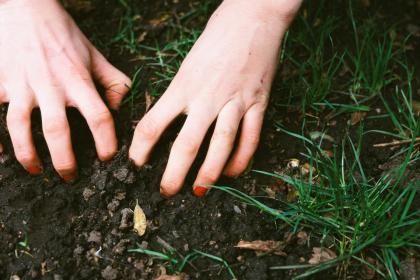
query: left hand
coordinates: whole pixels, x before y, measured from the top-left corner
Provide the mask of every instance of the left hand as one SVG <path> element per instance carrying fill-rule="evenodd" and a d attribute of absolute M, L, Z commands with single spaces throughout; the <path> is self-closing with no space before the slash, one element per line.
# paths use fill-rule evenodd
<path fill-rule="evenodd" d="M 194 184 L 194 193 L 198 196 L 203 196 L 207 190 L 206 185 L 215 184 L 222 173 L 228 176 L 237 176 L 245 171 L 258 145 L 265 110 L 268 104 L 270 88 L 275 74 L 281 42 L 283 36 L 300 5 L 301 0 L 287 0 L 277 1 L 265 0 L 259 1 L 225 0 L 212 16 L 206 28 L 182 64 L 177 74 L 167 90 L 156 104 L 138 124 L 129 154 L 136 165 L 140 166 L 146 163 L 153 147 L 169 124 L 179 115 L 183 113 L 188 115 L 187 119 L 172 147 L 168 163 L 161 182 L 161 193 L 167 197 L 175 195 L 182 187 L 186 176 L 196 156 L 202 142 L 211 124 L 217 119 L 216 125 L 207 155 L 200 169 Z M 231 156 L 237 133 L 240 128 L 239 145 Z"/>

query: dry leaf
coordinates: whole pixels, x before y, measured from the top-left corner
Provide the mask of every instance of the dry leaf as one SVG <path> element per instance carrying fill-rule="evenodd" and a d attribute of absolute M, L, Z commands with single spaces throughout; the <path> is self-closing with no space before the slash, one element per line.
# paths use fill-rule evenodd
<path fill-rule="evenodd" d="M 285 246 L 284 242 L 278 241 L 269 240 L 265 241 L 260 240 L 250 241 L 245 241 L 241 240 L 236 246 L 238 248 L 242 249 L 246 249 L 255 251 L 256 255 L 259 256 L 272 253 L 276 255 L 282 256 L 286 256 L 287 254 L 282 250 L 286 247 Z"/>
<path fill-rule="evenodd" d="M 169 14 L 165 14 L 160 17 L 155 19 L 150 20 L 149 23 L 154 27 L 160 26 L 161 25 L 168 21 L 171 17 Z"/>
<path fill-rule="evenodd" d="M 161 266 L 160 269 L 160 276 L 159 276 L 153 280 L 182 280 L 187 279 L 187 275 L 184 273 L 182 273 L 178 275 L 168 275 L 166 270 L 167 269 Z"/>
<path fill-rule="evenodd" d="M 301 169 L 301 174 L 304 176 L 309 175 L 311 172 L 313 176 L 316 170 L 315 167 L 312 166 L 308 163 L 306 163 L 302 165 L 300 169 Z"/>
<path fill-rule="evenodd" d="M 143 236 L 145 233 L 147 225 L 147 222 L 146 217 L 143 210 L 142 209 L 139 205 L 137 199 L 136 204 L 136 205 L 134 209 L 134 229 L 138 234 L 139 236 Z"/>
<path fill-rule="evenodd" d="M 330 158 L 331 158 L 335 155 L 334 154 L 331 150 L 323 150 L 322 152 L 323 156 Z"/>
<path fill-rule="evenodd" d="M 297 242 L 299 245 L 303 245 L 307 243 L 309 239 L 308 234 L 304 231 L 299 231 L 297 234 L 297 238 L 298 238 Z"/>
<path fill-rule="evenodd" d="M 352 113 L 350 121 L 350 124 L 353 126 L 357 124 L 361 121 L 363 120 L 366 115 L 366 112 L 357 111 L 357 112 Z"/>
<path fill-rule="evenodd" d="M 313 253 L 311 258 L 308 262 L 310 263 L 308 264 L 314 264 L 314 265 L 331 260 L 337 258 L 337 255 L 331 250 L 327 248 L 314 247 L 313 249 Z"/>

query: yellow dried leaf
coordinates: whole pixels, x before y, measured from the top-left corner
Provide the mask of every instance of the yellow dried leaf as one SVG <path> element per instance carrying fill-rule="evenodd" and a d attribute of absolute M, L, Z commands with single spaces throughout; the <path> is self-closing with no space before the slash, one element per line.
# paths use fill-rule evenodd
<path fill-rule="evenodd" d="M 134 209 L 134 231 L 136 231 L 139 236 L 143 236 L 145 233 L 147 226 L 147 222 L 145 214 L 141 207 L 139 206 L 138 199 L 136 202 L 136 205 Z"/>

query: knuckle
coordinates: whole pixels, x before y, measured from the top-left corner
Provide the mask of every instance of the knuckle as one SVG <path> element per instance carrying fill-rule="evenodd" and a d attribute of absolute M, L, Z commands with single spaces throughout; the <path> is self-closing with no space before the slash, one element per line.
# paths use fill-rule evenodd
<path fill-rule="evenodd" d="M 199 147 L 196 142 L 192 139 L 187 137 L 178 137 L 178 138 L 175 142 L 172 149 L 176 151 L 180 151 L 183 155 L 184 154 L 191 156 L 196 155 L 198 151 Z"/>
<path fill-rule="evenodd" d="M 69 129 L 67 123 L 66 117 L 62 116 L 64 117 L 58 117 L 47 119 L 45 121 L 43 125 L 43 129 L 44 133 L 49 135 L 54 134 L 61 133 Z"/>
<path fill-rule="evenodd" d="M 145 117 L 139 123 L 136 130 L 138 134 L 141 139 L 150 140 L 151 140 L 155 139 L 159 137 L 159 131 L 156 124 L 155 123 L 151 118 Z"/>
<path fill-rule="evenodd" d="M 108 110 L 104 109 L 102 110 L 93 112 L 91 116 L 89 117 L 92 128 L 94 130 L 101 128 L 102 126 L 113 122 L 113 119 L 111 114 Z"/>
<path fill-rule="evenodd" d="M 234 128 L 230 127 L 227 127 L 223 128 L 220 129 L 216 130 L 215 129 L 214 136 L 217 139 L 221 139 L 225 140 L 234 138 L 236 135 L 236 131 Z"/>
<path fill-rule="evenodd" d="M 260 135 L 259 131 L 255 130 L 250 130 L 252 131 L 249 131 L 247 136 L 247 140 L 250 145 L 255 146 L 259 144 L 260 140 Z"/>
<path fill-rule="evenodd" d="M 23 147 L 18 147 L 15 147 L 15 155 L 17 160 L 23 165 L 31 164 L 32 163 L 36 161 L 36 155 L 29 150 Z"/>
<path fill-rule="evenodd" d="M 162 181 L 160 189 L 160 192 L 165 196 L 169 197 L 174 196 L 179 188 L 179 184 L 177 181 L 170 179 L 172 180 L 168 180 Z"/>
<path fill-rule="evenodd" d="M 205 183 L 215 183 L 219 179 L 219 175 L 217 173 L 206 170 L 207 171 L 202 171 L 202 173 L 200 175 L 201 181 Z"/>

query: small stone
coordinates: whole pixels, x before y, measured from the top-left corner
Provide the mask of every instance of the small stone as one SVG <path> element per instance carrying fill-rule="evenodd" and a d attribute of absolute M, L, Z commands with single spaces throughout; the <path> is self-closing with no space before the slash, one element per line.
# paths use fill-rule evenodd
<path fill-rule="evenodd" d="M 95 194 L 95 191 L 89 188 L 85 188 L 83 192 L 83 197 L 85 201 L 88 201 L 90 198 L 91 197 Z"/>
<path fill-rule="evenodd" d="M 240 214 L 242 214 L 242 212 L 240 208 L 236 205 L 234 205 L 233 208 L 235 213 Z"/>
<path fill-rule="evenodd" d="M 118 278 L 118 271 L 115 269 L 111 267 L 113 266 L 108 265 L 101 273 L 102 277 L 106 280 L 114 280 Z"/>
<path fill-rule="evenodd" d="M 78 246 L 74 249 L 73 254 L 73 256 L 76 256 L 74 257 L 82 255 L 84 251 L 84 248 L 80 246 Z"/>
<path fill-rule="evenodd" d="M 104 171 L 97 171 L 96 173 L 92 175 L 91 179 L 91 183 L 95 185 L 99 190 L 104 190 L 106 186 L 108 179 L 108 172 Z"/>
<path fill-rule="evenodd" d="M 113 175 L 115 178 L 121 182 L 125 182 L 124 181 L 127 177 L 129 174 L 130 170 L 126 167 L 122 167 L 115 170 L 114 169 Z"/>
<path fill-rule="evenodd" d="M 10 278 L 10 280 L 20 280 L 20 277 L 17 275 L 12 275 Z"/>
<path fill-rule="evenodd" d="M 4 165 L 5 164 L 9 162 L 11 158 L 9 154 L 0 154 L 0 164 Z"/>
<path fill-rule="evenodd" d="M 111 212 L 115 212 L 118 208 L 120 204 L 119 200 L 115 199 L 114 199 L 107 205 L 107 209 Z"/>
<path fill-rule="evenodd" d="M 125 252 L 126 248 L 126 245 L 130 243 L 130 240 L 128 239 L 121 239 L 116 246 L 112 249 L 113 253 L 120 255 L 121 255 Z"/>
<path fill-rule="evenodd" d="M 133 212 L 132 210 L 128 208 L 125 208 L 121 210 L 121 215 L 122 215 L 120 224 L 119 228 L 122 229 L 128 229 L 126 228 L 132 227 L 132 223 L 129 220 L 133 214 Z"/>
<path fill-rule="evenodd" d="M 96 231 L 92 231 L 92 233 L 91 231 L 87 240 L 89 242 L 95 243 L 99 245 L 102 243 L 102 236 L 100 232 Z"/>

